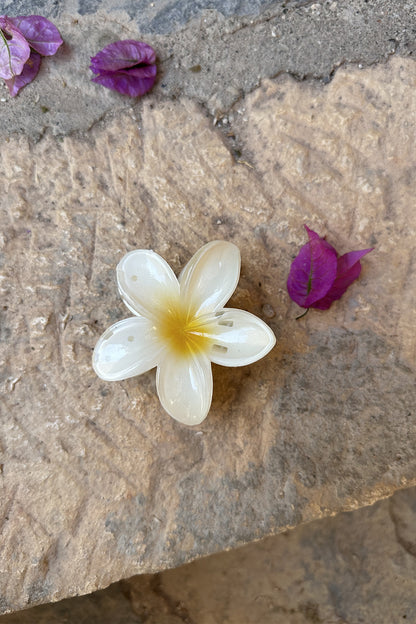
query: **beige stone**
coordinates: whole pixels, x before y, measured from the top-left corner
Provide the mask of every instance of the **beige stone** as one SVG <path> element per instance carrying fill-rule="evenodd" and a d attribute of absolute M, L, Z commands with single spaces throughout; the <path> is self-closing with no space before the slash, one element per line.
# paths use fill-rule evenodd
<path fill-rule="evenodd" d="M 219 132 L 196 105 L 187 100 L 159 103 L 149 98 L 133 111 L 96 126 L 85 137 L 45 138 L 33 145 L 20 136 L 3 144 L 1 159 L 1 404 L 2 492 L 1 575 L 2 612 L 92 591 L 120 578 L 175 566 L 203 555 L 251 541 L 309 520 L 370 503 L 416 481 L 414 411 L 415 334 L 414 330 L 415 286 L 414 149 L 416 68 L 412 60 L 393 59 L 389 65 L 366 70 L 342 68 L 326 88 L 285 78 L 264 85 L 244 102 L 235 127 L 243 156 L 236 162 Z M 277 334 L 278 345 L 268 358 L 247 368 L 215 370 L 212 412 L 202 426 L 191 430 L 171 420 L 161 409 L 155 393 L 154 372 L 112 385 L 96 378 L 91 367 L 91 350 L 103 329 L 129 314 L 116 293 L 115 266 L 124 253 L 135 248 L 153 248 L 178 270 L 203 243 L 216 238 L 230 239 L 242 249 L 242 279 L 231 303 L 264 318 Z M 375 251 L 365 258 L 362 276 L 329 312 L 312 311 L 301 321 L 294 320 L 300 309 L 288 298 L 285 285 L 290 263 L 305 239 L 304 222 L 329 239 L 340 252 L 376 245 Z"/>

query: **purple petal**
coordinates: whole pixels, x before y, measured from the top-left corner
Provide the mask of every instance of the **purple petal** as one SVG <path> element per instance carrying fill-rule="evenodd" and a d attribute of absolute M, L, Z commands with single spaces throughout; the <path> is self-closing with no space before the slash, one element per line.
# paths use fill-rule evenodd
<path fill-rule="evenodd" d="M 108 45 L 95 56 L 91 58 L 91 64 L 90 68 L 94 73 L 99 74 L 103 72 L 114 71 L 131 67 L 139 64 L 150 65 L 154 65 L 156 60 L 156 54 L 152 47 L 145 43 L 132 40 L 121 40 Z"/>
<path fill-rule="evenodd" d="M 359 277 L 361 270 L 361 266 L 360 259 L 365 255 L 373 250 L 373 248 L 349 252 L 338 258 L 337 273 L 336 278 L 332 286 L 325 296 L 310 306 L 311 307 L 323 310 L 328 309 L 334 301 L 339 299 L 353 282 Z"/>
<path fill-rule="evenodd" d="M 55 54 L 63 41 L 57 28 L 48 20 L 42 16 L 34 15 L 29 16 L 19 16 L 8 19 L 24 36 L 31 47 L 43 56 L 49 56 Z"/>
<path fill-rule="evenodd" d="M 157 71 L 156 65 L 149 65 L 147 66 L 135 66 L 130 68 L 119 70 L 116 72 L 99 72 L 102 74 L 115 75 L 113 74 L 119 75 L 132 76 L 136 78 L 155 78 Z"/>
<path fill-rule="evenodd" d="M 23 35 L 11 22 L 6 16 L 0 16 L 0 77 L 4 79 L 11 79 L 22 72 L 24 64 L 28 60 L 30 53 L 29 45 Z"/>
<path fill-rule="evenodd" d="M 9 90 L 11 96 L 14 97 L 20 90 L 22 88 L 33 80 L 37 74 L 40 66 L 41 57 L 38 53 L 31 49 L 30 57 L 26 62 L 20 75 L 15 76 L 11 79 L 6 79 L 5 82 Z"/>
<path fill-rule="evenodd" d="M 321 238 L 317 233 L 312 230 L 305 224 L 304 226 L 307 232 L 309 239 L 309 240 L 316 239 L 321 239 Z M 322 240 L 324 240 L 323 238 Z"/>
<path fill-rule="evenodd" d="M 331 287 L 335 279 L 337 270 L 337 255 L 335 249 L 306 226 L 310 241 L 302 247 L 299 253 L 292 263 L 287 283 L 288 295 L 299 305 L 306 308 L 311 307 L 314 302 L 324 297 Z"/>
<path fill-rule="evenodd" d="M 111 89 L 116 90 L 120 93 L 134 97 L 139 97 L 151 89 L 156 79 L 156 73 L 157 69 L 155 65 L 146 67 L 132 68 L 127 70 L 123 70 L 115 72 L 102 72 L 91 80 Z"/>

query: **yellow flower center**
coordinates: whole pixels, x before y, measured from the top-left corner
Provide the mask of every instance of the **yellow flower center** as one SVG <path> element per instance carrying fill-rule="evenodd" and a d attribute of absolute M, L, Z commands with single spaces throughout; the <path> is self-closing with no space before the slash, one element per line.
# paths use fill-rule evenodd
<path fill-rule="evenodd" d="M 183 305 L 179 302 L 167 303 L 163 313 L 158 317 L 155 328 L 160 339 L 169 345 L 170 350 L 180 357 L 188 357 L 193 354 L 203 352 L 208 352 L 213 344 L 213 340 L 211 335 L 212 329 L 212 324 L 216 317 L 206 316 L 196 317 Z"/>

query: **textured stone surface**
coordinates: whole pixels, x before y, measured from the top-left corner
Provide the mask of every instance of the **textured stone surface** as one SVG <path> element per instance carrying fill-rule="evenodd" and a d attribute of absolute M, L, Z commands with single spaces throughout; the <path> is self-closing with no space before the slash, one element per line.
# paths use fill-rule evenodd
<path fill-rule="evenodd" d="M 126 596 L 120 584 L 115 584 L 108 588 L 90 595 L 77 598 L 63 600 L 59 602 L 36 607 L 8 615 L 0 616 L 0 623 L 5 624 L 105 624 L 143 624 L 147 620 L 141 618 L 133 611 L 131 603 Z M 163 606 L 159 617 L 163 618 Z M 158 624 L 162 624 L 162 618 Z"/>
<path fill-rule="evenodd" d="M 0 11 L 14 15 L 21 13 L 39 12 L 55 21 L 65 42 L 54 57 L 43 61 L 38 77 L 15 98 L 11 99 L 6 88 L 0 102 L 0 136 L 23 132 L 36 140 L 47 131 L 59 135 L 87 129 L 108 113 L 127 109 L 131 104 L 131 100 L 91 82 L 90 57 L 105 45 L 120 39 L 144 39 L 157 50 L 159 79 L 153 91 L 156 99 L 190 97 L 203 105 L 214 118 L 226 117 L 230 107 L 258 86 L 261 80 L 288 72 L 299 78 L 314 76 L 328 83 L 336 68 L 348 62 L 366 65 L 385 59 L 396 51 L 403 55 L 410 55 L 415 51 L 416 5 L 406 0 L 380 0 L 376 3 L 354 0 L 321 3 L 308 1 L 271 3 L 263 0 L 159 0 L 153 3 L 134 0 L 105 0 L 101 1 L 65 0 L 58 3 L 51 0 L 7 1 L 0 1 Z"/>
<path fill-rule="evenodd" d="M 365 505 L 416 481 L 414 410 L 415 337 L 413 312 L 415 307 L 415 225 L 414 210 L 416 153 L 414 145 L 416 68 L 412 60 L 393 59 L 388 65 L 367 70 L 341 69 L 327 88 L 286 78 L 267 84 L 243 103 L 234 131 L 241 155 L 236 163 L 222 137 L 198 106 L 188 100 L 161 103 L 148 97 L 140 108 L 97 125 L 87 136 L 58 139 L 46 136 L 34 146 L 24 137 L 13 137 L 3 144 L 0 167 L 1 193 L 1 283 L 2 529 L 1 586 L 2 612 L 91 591 L 133 574 L 159 570 L 275 533 L 305 521 Z M 116 294 L 114 267 L 124 253 L 136 247 L 154 248 L 179 270 L 200 245 L 213 238 L 227 238 L 242 248 L 242 278 L 231 303 L 265 318 L 277 334 L 278 346 L 267 359 L 245 369 L 215 369 L 212 413 L 199 429 L 186 429 L 165 416 L 155 395 L 154 372 L 121 383 L 107 384 L 93 376 L 90 353 L 98 336 L 110 323 L 129 315 Z M 303 321 L 294 321 L 299 309 L 287 298 L 285 282 L 292 257 L 304 241 L 303 222 L 327 236 L 340 252 L 375 244 L 376 249 L 365 261 L 362 277 L 328 313 L 311 312 Z"/>
<path fill-rule="evenodd" d="M 61 601 L 56 604 L 37 607 L 16 614 L 0 617 L 1 624 L 142 624 L 342 624 L 374 623 L 383 624 L 416 622 L 416 489 L 397 492 L 391 499 L 377 503 L 373 506 L 304 525 L 294 530 L 227 553 L 220 553 L 156 575 L 136 576 L 89 596 Z"/>
<path fill-rule="evenodd" d="M 153 577 L 131 579 L 122 589 L 129 589 L 134 612 L 148 624 L 224 624 L 354 624 L 372 622 L 387 624 L 416 621 L 416 562 L 415 558 L 416 538 L 416 495 L 414 490 L 398 492 L 391 500 L 381 502 L 372 507 L 302 526 L 291 532 L 227 553 L 223 553 Z"/>

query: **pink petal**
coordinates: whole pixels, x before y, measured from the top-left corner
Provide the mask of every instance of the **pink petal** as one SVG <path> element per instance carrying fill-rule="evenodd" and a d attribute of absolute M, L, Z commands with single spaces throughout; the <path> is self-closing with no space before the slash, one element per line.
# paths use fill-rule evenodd
<path fill-rule="evenodd" d="M 11 79 L 22 72 L 24 66 L 29 57 L 30 53 L 29 45 L 23 35 L 11 22 L 6 16 L 0 16 L 0 28 L 1 32 L 0 41 L 0 77 L 6 80 Z"/>
<path fill-rule="evenodd" d="M 29 16 L 19 16 L 8 19 L 24 36 L 31 47 L 43 56 L 49 56 L 55 54 L 63 41 L 57 28 L 50 21 L 43 17 L 38 15 L 33 15 Z"/>
<path fill-rule="evenodd" d="M 289 295 L 296 303 L 302 307 L 309 308 L 317 301 L 324 297 L 331 287 L 336 277 L 337 269 L 337 255 L 335 249 L 317 234 L 305 226 L 309 238 L 309 242 L 301 248 L 297 256 L 292 263 L 287 283 L 287 287 Z"/>
<path fill-rule="evenodd" d="M 91 64 L 90 68 L 95 74 L 99 73 L 110 72 L 128 68 L 139 64 L 148 65 L 154 65 L 156 60 L 156 54 L 152 47 L 145 43 L 132 40 L 121 40 L 108 45 L 95 56 L 91 58 Z"/>
<path fill-rule="evenodd" d="M 113 72 L 103 72 L 91 80 L 120 93 L 134 97 L 141 96 L 150 90 L 154 84 L 156 79 L 156 66 L 148 66 Z"/>
<path fill-rule="evenodd" d="M 360 259 L 374 249 L 372 248 L 368 249 L 349 252 L 338 258 L 337 267 L 337 273 L 336 278 L 327 294 L 321 299 L 312 304 L 311 307 L 323 310 L 328 309 L 334 301 L 339 299 L 346 291 L 351 284 L 359 277 L 361 270 L 361 266 Z"/>
<path fill-rule="evenodd" d="M 29 58 L 26 62 L 20 75 L 15 76 L 11 79 L 6 79 L 5 82 L 7 86 L 12 97 L 16 96 L 20 89 L 31 82 L 35 77 L 39 70 L 41 60 L 41 56 L 36 52 L 32 50 Z"/>

